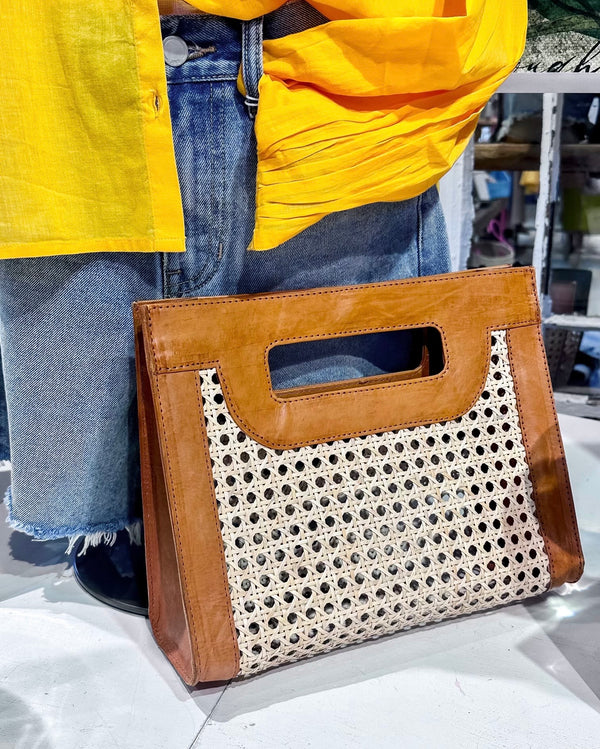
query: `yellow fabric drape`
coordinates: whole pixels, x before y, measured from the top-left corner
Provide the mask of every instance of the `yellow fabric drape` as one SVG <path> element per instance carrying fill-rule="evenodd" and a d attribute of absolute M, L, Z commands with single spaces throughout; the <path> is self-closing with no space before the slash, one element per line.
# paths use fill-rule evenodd
<path fill-rule="evenodd" d="M 264 43 L 264 74 L 259 87 L 260 104 L 256 124 L 258 155 L 256 224 L 251 249 L 271 249 L 330 213 L 374 202 L 404 200 L 415 196 L 437 182 L 462 153 L 475 128 L 480 111 L 520 58 L 525 44 L 527 5 L 524 0 L 383 0 L 309 0 L 313 6 L 333 21 L 325 25 Z M 193 5 L 206 10 L 245 18 L 283 4 L 275 1 L 217 0 L 193 0 Z"/>
<path fill-rule="evenodd" d="M 331 22 L 264 43 L 264 74 L 259 83 L 260 104 L 255 124 L 258 154 L 255 227 L 250 249 L 270 250 L 332 212 L 380 201 L 395 201 L 414 197 L 438 181 L 460 155 L 474 130 L 479 112 L 519 59 L 525 43 L 527 0 L 310 0 Z M 182 210 L 177 185 L 156 0 L 91 0 L 87 3 L 46 0 L 45 4 L 25 0 L 25 8 L 10 3 L 0 36 L 4 55 L 2 82 L 0 188 L 0 257 L 105 250 L 184 250 Z M 187 0 L 201 11 L 248 20 L 282 6 L 283 0 Z"/>

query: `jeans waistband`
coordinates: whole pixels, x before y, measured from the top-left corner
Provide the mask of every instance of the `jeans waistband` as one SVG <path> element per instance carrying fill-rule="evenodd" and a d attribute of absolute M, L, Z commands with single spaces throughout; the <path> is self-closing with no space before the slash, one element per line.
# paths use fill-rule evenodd
<path fill-rule="evenodd" d="M 258 83 L 263 72 L 263 39 L 276 38 L 324 23 L 328 20 L 304 0 L 294 0 L 264 16 L 248 21 L 243 21 L 210 14 L 172 15 L 160 17 L 162 37 L 177 36 L 187 42 L 192 57 L 179 66 L 165 65 L 168 84 L 218 80 L 236 80 L 241 62 L 246 96 L 245 100 L 250 118 L 254 118 L 258 105 Z"/>

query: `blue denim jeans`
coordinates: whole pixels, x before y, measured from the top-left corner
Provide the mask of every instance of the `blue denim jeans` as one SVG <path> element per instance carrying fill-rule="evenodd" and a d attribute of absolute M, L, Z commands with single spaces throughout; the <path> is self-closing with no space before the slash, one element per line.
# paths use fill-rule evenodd
<path fill-rule="evenodd" d="M 166 66 L 175 151 L 186 227 L 186 253 L 100 253 L 7 260 L 0 261 L 0 340 L 6 409 L 0 413 L 0 459 L 11 459 L 12 483 L 6 496 L 11 526 L 42 540 L 68 536 L 72 544 L 83 535 L 88 543 L 110 542 L 117 531 L 127 528 L 134 537 L 140 527 L 140 493 L 134 351 L 131 305 L 135 300 L 226 294 L 361 283 L 444 272 L 450 269 L 446 233 L 436 187 L 408 201 L 372 204 L 330 215 L 274 250 L 263 252 L 246 251 L 254 225 L 256 161 L 254 126 L 258 79 L 262 73 L 262 31 L 276 35 L 320 22 L 321 16 L 302 3 L 293 4 L 301 10 L 291 19 L 278 13 L 248 23 L 209 15 L 161 17 L 163 37 L 172 34 L 216 50 L 177 67 Z M 335 342 L 326 348 L 284 351 L 272 364 L 275 388 L 401 369 L 406 358 L 405 343 L 391 334 L 381 338 L 365 337 L 342 349 Z M 236 79 L 243 55 L 247 101 L 237 90 Z"/>

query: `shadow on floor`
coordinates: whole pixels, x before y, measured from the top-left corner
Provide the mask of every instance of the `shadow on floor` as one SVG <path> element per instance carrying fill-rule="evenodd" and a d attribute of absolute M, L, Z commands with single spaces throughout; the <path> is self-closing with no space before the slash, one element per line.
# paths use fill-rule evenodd
<path fill-rule="evenodd" d="M 26 704 L 13 694 L 5 690 L 0 690 L 0 746 L 11 747 L 27 747 L 27 749 L 55 749 L 49 737 L 49 732 L 41 717 L 37 714 Z"/>

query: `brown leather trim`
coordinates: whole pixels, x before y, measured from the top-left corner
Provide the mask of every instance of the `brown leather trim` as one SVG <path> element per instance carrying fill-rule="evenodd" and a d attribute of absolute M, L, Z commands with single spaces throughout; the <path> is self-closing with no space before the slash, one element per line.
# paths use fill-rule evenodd
<path fill-rule="evenodd" d="M 532 268 L 511 269 L 496 271 L 472 271 L 369 285 L 229 297 L 147 302 L 149 335 L 154 351 L 154 366 L 157 372 L 179 372 L 217 366 L 230 414 L 244 431 L 264 445 L 281 449 L 448 420 L 467 412 L 481 394 L 489 366 L 490 331 L 540 322 Z M 332 390 L 325 387 L 318 392 L 292 397 L 278 397 L 271 387 L 268 365 L 268 352 L 275 344 L 420 327 L 437 327 L 443 342 L 445 367 L 440 374 L 420 379 L 373 383 Z"/>
<path fill-rule="evenodd" d="M 548 554 L 552 588 L 566 582 L 574 582 L 582 576 L 584 562 L 580 542 L 564 451 L 555 409 L 552 388 L 539 326 L 531 326 L 510 330 L 507 335 L 507 339 L 521 425 L 540 527 Z"/>
<path fill-rule="evenodd" d="M 195 665 L 192 656 L 189 629 L 185 613 L 167 499 L 157 432 L 152 403 L 152 392 L 146 364 L 141 326 L 141 310 L 134 308 L 134 330 L 135 334 L 139 432 L 145 551 L 149 594 L 149 616 L 155 639 L 175 668 L 187 684 L 192 685 L 198 681 Z"/>
<path fill-rule="evenodd" d="M 199 380 L 196 372 L 181 372 L 176 375 L 156 375 L 153 383 L 154 387 L 156 418 L 161 420 L 161 449 L 169 497 L 172 526 L 181 576 L 184 601 L 192 644 L 193 657 L 197 665 L 196 680 L 205 682 L 226 680 L 239 673 L 239 653 L 230 598 L 227 574 L 203 414 Z M 167 439 L 165 435 L 176 435 L 177 440 Z"/>
<path fill-rule="evenodd" d="M 145 537 L 149 590 L 149 615 L 155 639 L 186 683 L 192 686 L 200 682 L 224 681 L 238 674 L 239 654 L 234 626 L 223 550 L 210 467 L 207 440 L 204 427 L 197 374 L 190 371 L 176 377 L 150 375 L 147 369 L 142 330 L 147 324 L 145 308 L 137 303 L 133 307 L 136 341 L 136 361 L 138 384 L 138 406 Z M 181 438 L 176 441 L 165 440 L 164 435 L 175 433 Z M 161 429 L 157 429 L 156 419 L 161 419 Z M 198 459 L 203 456 L 205 464 L 199 466 Z"/>

